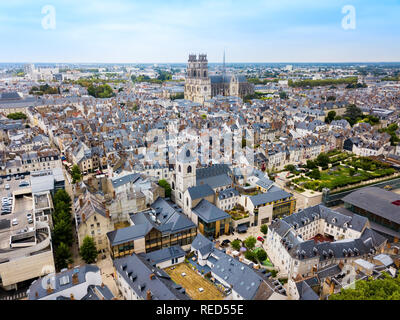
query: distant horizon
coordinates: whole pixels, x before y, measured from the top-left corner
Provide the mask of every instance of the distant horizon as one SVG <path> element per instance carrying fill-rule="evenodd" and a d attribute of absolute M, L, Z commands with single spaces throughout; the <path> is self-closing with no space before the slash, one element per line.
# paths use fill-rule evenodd
<path fill-rule="evenodd" d="M 146 64 L 152 65 L 156 64 L 161 65 L 166 65 L 177 64 L 182 65 L 187 64 L 187 61 L 183 62 L 1 62 L 0 60 L 0 65 L 5 64 L 19 64 L 23 65 L 30 64 L 44 64 L 77 65 L 129 65 Z M 297 64 L 400 64 L 400 60 L 398 61 L 342 61 L 344 62 L 327 61 L 315 62 L 317 61 L 310 62 L 305 61 L 300 62 L 286 61 L 273 61 L 259 62 L 255 61 L 251 62 L 226 62 L 226 65 L 235 64 L 284 64 L 288 65 Z M 208 61 L 209 64 L 223 64 L 223 62 Z"/>

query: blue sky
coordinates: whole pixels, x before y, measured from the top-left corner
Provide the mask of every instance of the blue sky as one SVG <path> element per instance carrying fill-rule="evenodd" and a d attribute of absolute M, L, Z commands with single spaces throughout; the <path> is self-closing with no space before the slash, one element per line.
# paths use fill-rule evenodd
<path fill-rule="evenodd" d="M 0 62 L 89 62 L 122 63 L 155 62 L 185 62 L 189 53 L 207 52 L 210 62 L 220 62 L 225 48 L 228 62 L 367 62 L 400 61 L 400 0 L 394 0 L 195 0 L 30 0 L 2 0 L 0 4 L 0 37 L 1 41 Z M 346 30 L 342 29 L 342 8 L 346 5 L 353 5 L 356 10 L 356 30 Z M 56 28 L 45 30 L 42 26 L 42 8 L 47 5 L 55 6 Z"/>

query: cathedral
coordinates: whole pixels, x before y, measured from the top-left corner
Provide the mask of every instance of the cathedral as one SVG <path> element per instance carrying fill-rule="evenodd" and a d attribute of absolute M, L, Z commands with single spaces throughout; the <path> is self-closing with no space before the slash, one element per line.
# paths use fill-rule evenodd
<path fill-rule="evenodd" d="M 222 75 L 209 75 L 207 55 L 201 53 L 198 57 L 192 54 L 189 57 L 185 86 L 185 99 L 199 103 L 203 103 L 207 100 L 219 95 L 226 96 L 235 96 L 243 98 L 247 95 L 254 93 L 254 86 L 248 82 L 245 76 L 231 75 L 227 75 L 225 72 L 225 60 Z"/>

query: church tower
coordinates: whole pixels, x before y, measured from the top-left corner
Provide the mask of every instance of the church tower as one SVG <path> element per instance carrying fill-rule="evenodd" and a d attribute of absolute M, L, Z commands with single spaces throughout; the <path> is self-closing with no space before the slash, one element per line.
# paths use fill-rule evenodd
<path fill-rule="evenodd" d="M 188 188 L 196 186 L 196 170 L 197 160 L 193 151 L 189 147 L 185 146 L 178 155 L 176 159 L 175 178 L 175 183 L 173 183 L 173 191 L 175 203 L 183 208 L 183 197 L 184 193 Z"/>
<path fill-rule="evenodd" d="M 207 54 L 200 54 L 197 60 L 197 55 L 191 54 L 189 57 L 185 85 L 185 99 L 195 102 L 203 104 L 205 100 L 211 99 L 211 81 L 209 77 L 208 65 Z"/>

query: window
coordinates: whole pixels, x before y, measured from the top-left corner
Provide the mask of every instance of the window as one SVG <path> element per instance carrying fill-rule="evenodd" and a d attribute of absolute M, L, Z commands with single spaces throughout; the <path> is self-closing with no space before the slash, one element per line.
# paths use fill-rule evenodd
<path fill-rule="evenodd" d="M 192 167 L 190 166 L 188 166 L 187 171 L 187 173 L 192 173 Z"/>

